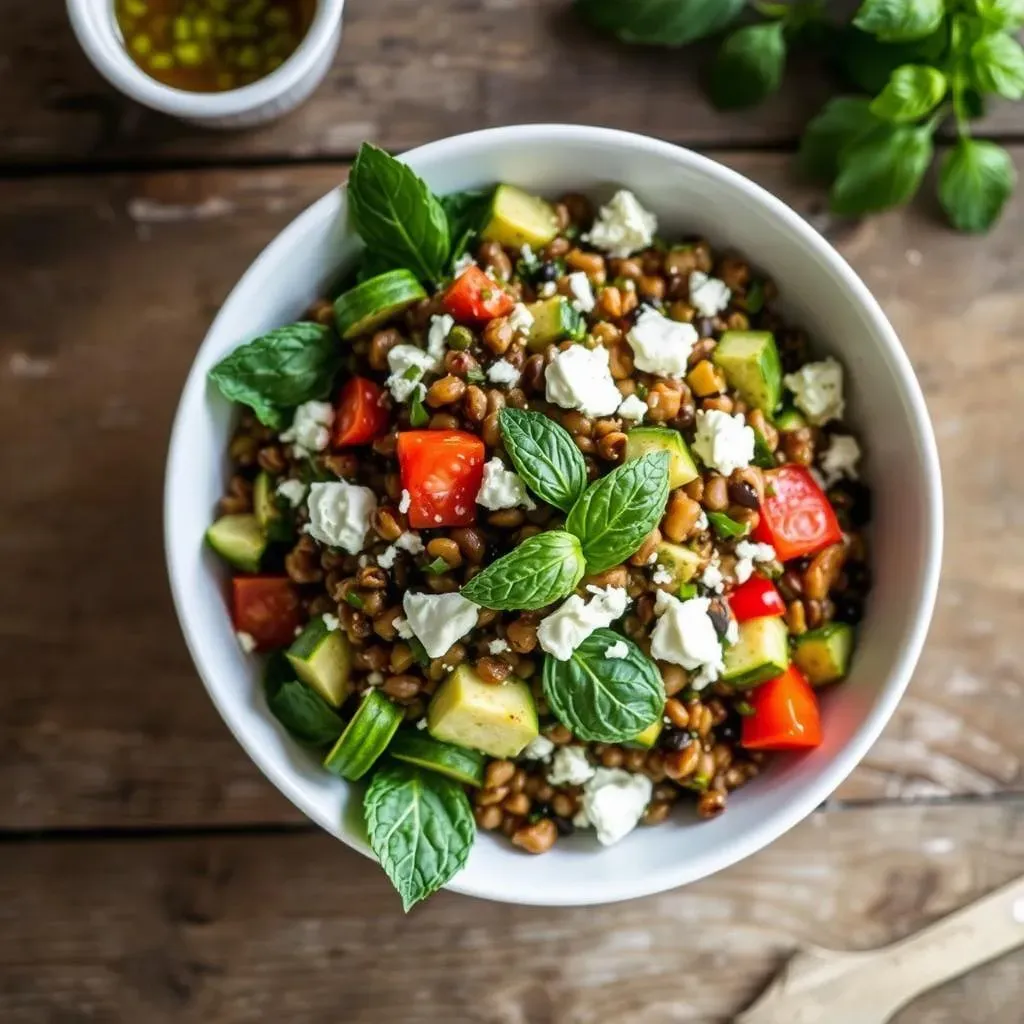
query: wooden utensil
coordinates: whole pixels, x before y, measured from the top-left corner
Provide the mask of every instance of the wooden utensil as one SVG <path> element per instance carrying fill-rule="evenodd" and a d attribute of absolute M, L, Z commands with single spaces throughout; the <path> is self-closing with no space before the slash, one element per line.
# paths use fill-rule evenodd
<path fill-rule="evenodd" d="M 737 1016 L 735 1024 L 885 1024 L 899 1008 L 924 992 L 1024 944 L 1024 876 L 908 938 L 878 949 L 861 952 L 843 952 L 812 946 L 799 950 L 763 993 L 746 1011 Z"/>

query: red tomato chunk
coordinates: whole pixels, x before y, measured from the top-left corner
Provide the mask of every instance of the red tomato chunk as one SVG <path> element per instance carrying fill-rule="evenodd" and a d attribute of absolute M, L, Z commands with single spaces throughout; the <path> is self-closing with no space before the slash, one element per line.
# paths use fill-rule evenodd
<path fill-rule="evenodd" d="M 448 312 L 458 321 L 484 321 L 508 314 L 515 304 L 513 299 L 500 285 L 477 266 L 470 266 L 460 274 L 443 296 L 443 303 Z"/>
<path fill-rule="evenodd" d="M 760 507 L 760 520 L 753 534 L 755 540 L 773 545 L 779 558 L 783 562 L 813 554 L 841 540 L 842 534 L 838 521 L 826 495 L 815 481 L 807 467 L 786 465 L 765 473 L 766 495 Z"/>
<path fill-rule="evenodd" d="M 289 578 L 282 576 L 235 576 L 232 581 L 232 620 L 236 630 L 250 635 L 256 643 L 256 649 L 263 653 L 290 645 L 303 621 L 298 590 Z"/>
<path fill-rule="evenodd" d="M 343 387 L 336 402 L 332 446 L 336 448 L 368 444 L 387 432 L 389 414 L 384 402 L 384 392 L 377 384 L 365 378 L 353 377 Z"/>
<path fill-rule="evenodd" d="M 815 692 L 799 669 L 793 664 L 783 674 L 756 687 L 750 694 L 749 701 L 753 708 L 753 714 L 743 718 L 741 740 L 743 747 L 754 750 L 773 751 L 807 749 L 819 746 L 822 739 L 819 705 Z"/>
<path fill-rule="evenodd" d="M 486 448 L 480 437 L 462 431 L 444 430 L 416 430 L 398 433 L 397 450 L 402 486 L 410 495 L 409 523 L 412 528 L 429 528 L 472 525 L 476 519 L 476 501 L 482 480 Z"/>
<path fill-rule="evenodd" d="M 728 598 L 731 609 L 738 623 L 760 617 L 784 615 L 786 610 L 785 604 L 777 589 L 770 580 L 755 574 L 734 589 Z"/>

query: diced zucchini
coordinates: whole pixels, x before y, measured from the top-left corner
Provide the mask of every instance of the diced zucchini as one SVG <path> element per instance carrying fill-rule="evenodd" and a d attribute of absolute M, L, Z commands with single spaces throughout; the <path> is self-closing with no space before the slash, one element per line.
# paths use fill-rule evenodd
<path fill-rule="evenodd" d="M 267 537 L 256 515 L 250 513 L 223 515 L 206 530 L 206 539 L 210 546 L 223 558 L 235 567 L 247 572 L 255 572 L 259 569 L 262 556 L 267 546 Z"/>
<path fill-rule="evenodd" d="M 531 304 L 526 307 L 534 318 L 527 340 L 528 347 L 534 351 L 541 351 L 549 344 L 564 340 L 580 341 L 584 338 L 586 331 L 585 321 L 581 313 L 564 297 L 557 295 Z"/>
<path fill-rule="evenodd" d="M 433 738 L 500 758 L 516 757 L 539 733 L 536 709 L 529 684 L 513 676 L 500 685 L 486 684 L 469 665 L 461 665 L 455 669 L 439 687 L 428 708 L 428 729 Z"/>
<path fill-rule="evenodd" d="M 807 632 L 797 637 L 794 643 L 793 660 L 813 685 L 822 685 L 842 679 L 848 673 L 854 642 L 854 627 L 846 623 L 835 622 Z"/>
<path fill-rule="evenodd" d="M 775 425 L 780 432 L 792 432 L 802 428 L 807 425 L 806 421 L 802 414 L 793 407 L 789 406 L 783 409 L 775 416 L 774 421 Z"/>
<path fill-rule="evenodd" d="M 352 655 L 350 642 L 344 633 L 339 630 L 329 630 L 322 617 L 318 616 L 309 622 L 303 631 L 285 653 L 299 679 L 311 687 L 334 707 L 339 707 L 349 695 L 351 688 Z"/>
<path fill-rule="evenodd" d="M 666 541 L 660 543 L 656 549 L 655 570 L 664 573 L 670 573 L 672 577 L 671 581 L 665 580 L 659 575 L 660 582 L 670 584 L 669 589 L 673 591 L 677 590 L 678 586 L 691 580 L 697 574 L 702 560 L 700 555 L 688 547 Z"/>
<path fill-rule="evenodd" d="M 663 718 L 659 717 L 655 722 L 641 733 L 625 744 L 625 746 L 646 749 L 651 749 L 656 745 L 664 726 Z"/>
<path fill-rule="evenodd" d="M 495 190 L 489 219 L 481 233 L 482 239 L 496 242 L 510 248 L 519 248 L 526 244 L 536 248 L 546 246 L 557 234 L 557 218 L 550 204 L 513 186 L 501 184 Z"/>
<path fill-rule="evenodd" d="M 738 642 L 725 650 L 723 681 L 737 687 L 751 687 L 781 674 L 789 665 L 788 631 L 782 617 L 767 616 L 747 620 L 738 625 Z"/>
<path fill-rule="evenodd" d="M 669 488 L 674 489 L 690 482 L 700 475 L 684 439 L 679 431 L 670 428 L 658 427 L 636 427 L 628 432 L 625 450 L 625 461 L 635 459 L 649 452 L 666 451 L 670 454 L 669 475 Z"/>
<path fill-rule="evenodd" d="M 366 774 L 385 750 L 403 720 L 403 711 L 378 690 L 372 689 L 366 693 L 351 720 L 323 762 L 325 768 L 344 779 L 354 781 Z"/>
<path fill-rule="evenodd" d="M 294 537 L 294 524 L 291 516 L 282 506 L 275 492 L 274 480 L 267 472 L 261 472 L 256 479 L 253 490 L 253 502 L 254 512 L 269 541 L 286 542 Z"/>
<path fill-rule="evenodd" d="M 412 729 L 397 732 L 388 751 L 393 758 L 439 773 L 462 783 L 478 787 L 483 784 L 486 758 L 479 752 L 439 741 Z"/>
<path fill-rule="evenodd" d="M 338 331 L 343 339 L 349 339 L 377 328 L 415 303 L 427 298 L 426 292 L 411 271 L 404 269 L 397 269 L 369 278 L 341 295 L 334 303 L 334 311 Z"/>
<path fill-rule="evenodd" d="M 725 331 L 712 354 L 713 362 L 723 370 L 730 386 L 736 390 L 744 401 L 770 416 L 780 404 L 782 388 L 782 372 L 781 363 L 773 334 L 766 331 Z"/>

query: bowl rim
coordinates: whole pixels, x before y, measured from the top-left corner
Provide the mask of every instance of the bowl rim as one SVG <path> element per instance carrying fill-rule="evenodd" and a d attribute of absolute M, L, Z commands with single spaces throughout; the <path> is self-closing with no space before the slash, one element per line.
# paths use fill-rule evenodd
<path fill-rule="evenodd" d="M 834 792 L 867 753 L 892 716 L 908 684 L 923 647 L 936 600 L 942 555 L 943 513 L 940 464 L 934 434 L 922 392 L 907 355 L 875 297 L 838 251 L 815 229 L 784 202 L 738 172 L 689 149 L 635 133 L 610 128 L 545 123 L 489 128 L 449 137 L 407 151 L 401 159 L 414 164 L 442 155 L 457 160 L 461 148 L 504 142 L 551 145 L 568 140 L 586 141 L 665 158 L 746 192 L 813 251 L 843 283 L 868 316 L 911 413 L 912 439 L 920 455 L 925 488 L 926 521 L 920 523 L 925 554 L 913 621 L 870 710 L 846 744 L 772 823 L 753 829 L 723 846 L 721 858 L 709 869 L 695 874 L 683 859 L 656 872 L 601 881 L 592 895 L 562 899 L 557 896 L 519 895 L 506 888 L 499 877 L 484 884 L 461 883 L 458 875 L 444 888 L 466 895 L 519 905 L 570 906 L 606 904 L 655 894 L 711 876 L 764 848 L 807 817 Z M 187 595 L 183 591 L 183 566 L 171 540 L 172 495 L 176 464 L 182 451 L 189 395 L 205 387 L 205 373 L 199 372 L 199 354 L 218 328 L 226 307 L 262 264 L 290 247 L 293 240 L 337 202 L 336 188 L 301 212 L 264 248 L 233 287 L 199 347 L 185 383 L 170 435 L 164 492 L 164 537 L 168 574 L 176 613 L 195 668 L 226 725 L 258 768 L 303 813 L 348 846 L 372 858 L 367 848 L 338 823 L 310 811 L 290 774 L 269 761 L 242 736 L 229 709 L 221 705 L 207 680 L 201 653 L 186 612 Z"/>

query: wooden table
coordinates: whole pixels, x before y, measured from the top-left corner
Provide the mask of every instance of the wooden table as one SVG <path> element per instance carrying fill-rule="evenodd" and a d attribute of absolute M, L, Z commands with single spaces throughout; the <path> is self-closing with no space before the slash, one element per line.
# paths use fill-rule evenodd
<path fill-rule="evenodd" d="M 805 72 L 751 116 L 718 116 L 698 95 L 693 53 L 670 59 L 622 49 L 579 29 L 558 0 L 350 0 L 341 55 L 315 99 L 283 122 L 244 134 L 203 134 L 138 108 L 110 91 L 79 54 L 57 0 L 0 0 L 0 480 L 0 634 L 4 656 L 0 705 L 0 1022 L 471 1022 L 490 1024 L 723 1022 L 744 1005 L 799 941 L 867 948 L 902 936 L 1024 870 L 1024 599 L 1024 416 L 1024 190 L 988 238 L 961 238 L 937 223 L 932 199 L 859 225 L 833 221 L 819 192 L 793 180 L 789 157 L 801 125 L 828 90 Z M 220 301 L 259 249 L 304 206 L 343 179 L 357 144 L 366 137 L 395 150 L 464 130 L 537 118 L 632 128 L 708 151 L 781 195 L 838 245 L 883 303 L 918 370 L 937 429 L 946 482 L 947 540 L 942 588 L 930 639 L 909 693 L 883 737 L 826 809 L 751 860 L 689 889 L 606 909 L 546 910 L 497 906 L 443 893 L 406 920 L 376 868 L 307 824 L 246 759 L 210 705 L 185 652 L 164 581 L 160 517 L 163 464 L 171 416 L 186 369 Z M 898 1016 L 899 1024 L 1021 1024 L 1024 998 L 1024 951 L 924 997 Z M 999 108 L 983 127 L 1008 142 L 1024 172 L 1024 111 Z"/>

